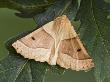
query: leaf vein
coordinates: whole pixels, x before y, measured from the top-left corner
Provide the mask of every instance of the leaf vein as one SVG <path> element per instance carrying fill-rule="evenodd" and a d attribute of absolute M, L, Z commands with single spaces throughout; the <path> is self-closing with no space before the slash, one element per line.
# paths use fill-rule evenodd
<path fill-rule="evenodd" d="M 101 35 L 98 37 L 101 37 L 102 41 L 102 43 L 105 49 L 107 54 L 109 55 L 109 51 L 107 49 L 105 45 L 105 42 L 103 36 L 100 31 L 99 28 L 99 26 L 96 20 L 93 7 L 93 0 L 91 0 L 91 7 L 93 16 L 94 22 L 95 23 L 97 27 L 97 32 Z"/>
<path fill-rule="evenodd" d="M 25 65 L 27 64 L 28 60 L 19 68 L 19 72 L 18 70 L 16 77 L 13 81 L 14 82 L 16 81 L 19 75 L 22 71 Z"/>
<path fill-rule="evenodd" d="M 72 0 L 68 1 L 68 2 L 60 13 L 60 10 L 58 14 L 61 15 L 66 11 L 70 4 L 71 4 Z"/>

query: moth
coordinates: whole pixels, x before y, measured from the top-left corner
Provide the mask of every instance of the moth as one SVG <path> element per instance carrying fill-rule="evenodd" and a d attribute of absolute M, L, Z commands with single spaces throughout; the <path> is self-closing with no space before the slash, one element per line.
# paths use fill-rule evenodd
<path fill-rule="evenodd" d="M 78 71 L 81 70 L 86 70 L 90 69 L 95 66 L 94 65 L 93 61 L 89 55 L 88 54 L 82 43 L 79 38 L 77 33 L 75 32 L 74 28 L 69 20 L 66 15 L 61 15 L 63 16 L 58 17 L 52 21 L 51 21 L 48 23 L 24 37 L 18 40 L 11 45 L 16 49 L 17 53 L 18 53 L 25 57 L 23 58 L 34 59 L 35 61 L 46 62 L 51 65 L 55 65 L 57 64 L 62 67 L 67 69 L 71 68 L 70 69 Z"/>

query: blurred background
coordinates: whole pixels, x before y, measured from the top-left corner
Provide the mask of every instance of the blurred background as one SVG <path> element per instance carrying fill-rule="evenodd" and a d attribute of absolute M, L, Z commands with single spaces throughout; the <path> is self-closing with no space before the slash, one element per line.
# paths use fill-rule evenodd
<path fill-rule="evenodd" d="M 33 19 L 26 19 L 20 18 L 14 15 L 14 12 L 17 12 L 15 11 L 4 8 L 1 8 L 0 11 L 0 60 L 4 58 L 4 57 L 8 55 L 8 51 L 5 49 L 4 45 L 5 41 L 6 41 L 11 37 L 16 35 L 22 32 L 30 30 L 35 28 L 36 26 L 36 24 Z M 60 76 L 53 74 L 48 72 L 45 78 L 45 82 L 96 82 L 94 78 L 93 73 L 92 71 L 86 72 L 78 72 L 69 70 L 65 72 L 64 75 Z"/>

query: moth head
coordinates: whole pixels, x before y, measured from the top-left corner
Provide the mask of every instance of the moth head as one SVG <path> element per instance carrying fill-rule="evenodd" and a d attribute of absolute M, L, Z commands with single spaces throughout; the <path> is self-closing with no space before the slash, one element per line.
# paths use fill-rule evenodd
<path fill-rule="evenodd" d="M 53 27 L 53 31 L 58 34 L 59 34 L 59 33 L 64 35 L 65 33 L 63 32 L 68 31 L 67 34 L 69 32 L 72 27 L 71 23 L 67 17 L 66 15 L 62 15 L 64 16 L 57 17 L 54 21 Z"/>

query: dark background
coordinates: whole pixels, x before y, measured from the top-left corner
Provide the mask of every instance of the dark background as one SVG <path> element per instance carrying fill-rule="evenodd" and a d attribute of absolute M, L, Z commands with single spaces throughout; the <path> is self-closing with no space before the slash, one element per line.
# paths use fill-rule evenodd
<path fill-rule="evenodd" d="M 16 35 L 22 32 L 30 30 L 36 27 L 36 24 L 33 19 L 26 19 L 20 18 L 14 15 L 14 11 L 15 13 L 16 11 L 11 10 L 3 8 L 4 9 L 0 9 L 0 59 L 3 59 L 8 53 L 9 52 L 5 49 L 4 44 L 4 42 L 11 37 Z M 95 82 L 95 81 L 92 71 L 86 72 L 78 72 L 69 70 L 67 71 L 66 71 L 64 75 L 60 76 L 58 76 L 54 74 L 48 72 L 45 78 L 46 82 Z"/>

